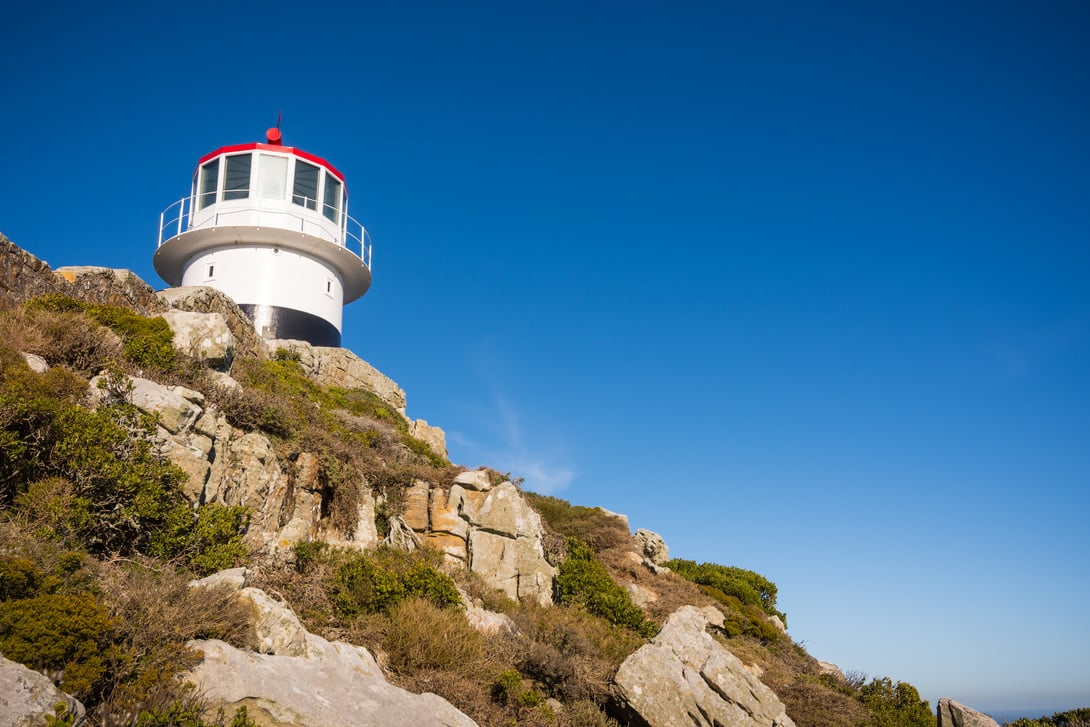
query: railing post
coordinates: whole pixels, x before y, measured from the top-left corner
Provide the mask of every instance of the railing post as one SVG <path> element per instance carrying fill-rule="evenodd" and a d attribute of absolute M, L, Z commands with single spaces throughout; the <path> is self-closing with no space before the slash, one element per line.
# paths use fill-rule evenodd
<path fill-rule="evenodd" d="M 165 209 L 160 215 L 160 221 L 158 233 L 158 238 L 157 247 L 162 245 L 162 234 L 164 221 Z"/>
<path fill-rule="evenodd" d="M 180 235 L 182 231 L 182 222 L 184 214 L 185 204 L 184 206 L 185 198 L 184 198 L 179 201 L 178 221 L 177 234 Z"/>

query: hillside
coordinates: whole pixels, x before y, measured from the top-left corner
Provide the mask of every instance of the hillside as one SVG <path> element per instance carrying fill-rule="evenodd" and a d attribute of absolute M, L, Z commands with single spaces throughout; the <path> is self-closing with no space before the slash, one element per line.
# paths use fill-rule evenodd
<path fill-rule="evenodd" d="M 528 492 L 509 475 L 486 468 L 472 471 L 448 462 L 442 430 L 406 416 L 406 393 L 351 352 L 288 341 L 261 342 L 233 302 L 207 287 L 155 291 L 127 271 L 49 267 L 0 235 L 0 655 L 45 675 L 71 698 L 43 687 L 47 706 L 64 701 L 50 724 L 138 725 L 359 724 L 597 725 L 722 724 L 755 725 L 934 725 L 931 710 L 910 684 L 841 672 L 812 658 L 788 634 L 775 583 L 743 567 L 669 559 L 667 544 L 650 531 L 631 532 L 625 517 Z M 8 661 L 0 680 L 35 678 Z M 335 707 L 321 690 L 337 691 Z"/>

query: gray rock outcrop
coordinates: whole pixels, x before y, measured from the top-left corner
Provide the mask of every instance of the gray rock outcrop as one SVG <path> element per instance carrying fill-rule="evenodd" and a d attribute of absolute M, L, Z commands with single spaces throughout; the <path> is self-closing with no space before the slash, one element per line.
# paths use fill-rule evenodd
<path fill-rule="evenodd" d="M 30 369 L 36 373 L 43 373 L 49 370 L 49 366 L 45 359 L 38 355 L 29 353 L 22 353 L 23 357 Z"/>
<path fill-rule="evenodd" d="M 531 508 L 516 486 L 508 481 L 494 486 L 487 470 L 461 472 L 449 490 L 419 480 L 408 490 L 403 518 L 406 525 L 419 535 L 423 542 L 441 551 L 450 560 L 464 565 L 513 599 L 530 598 L 542 604 L 551 604 L 555 569 L 545 558 L 543 543 L 544 531 L 539 514 Z"/>
<path fill-rule="evenodd" d="M 164 307 L 148 284 L 128 270 L 115 270 L 99 267 L 62 267 L 52 271 L 48 264 L 22 249 L 0 233 L 0 301 L 20 303 L 36 296 L 48 294 L 61 294 L 89 303 L 116 305 L 130 308 L 144 315 L 153 315 L 162 311 Z"/>
<path fill-rule="evenodd" d="M 638 529 L 634 535 L 637 545 L 644 556 L 654 564 L 659 566 L 663 565 L 670 559 L 668 546 L 660 535 L 652 531 L 644 529 Z"/>
<path fill-rule="evenodd" d="M 426 727 L 476 727 L 476 723 L 444 699 L 431 693 L 415 694 L 388 683 L 372 655 L 363 647 L 327 640 L 303 629 L 293 611 L 261 590 L 245 586 L 248 577 L 244 569 L 233 569 L 193 583 L 198 586 L 221 586 L 237 588 L 239 596 L 255 606 L 255 628 L 263 653 L 240 649 L 218 640 L 189 641 L 189 647 L 203 654 L 203 661 L 185 676 L 212 707 L 223 707 L 228 714 L 245 705 L 252 720 L 263 727 L 400 727 L 405 724 Z"/>
<path fill-rule="evenodd" d="M 218 313 L 203 313 L 173 309 L 164 312 L 162 316 L 167 322 L 173 333 L 173 345 L 179 351 L 203 360 L 208 366 L 220 370 L 229 370 L 234 354 L 234 338 L 223 316 Z"/>
<path fill-rule="evenodd" d="M 937 713 L 937 727 L 999 727 L 997 721 L 988 715 L 973 709 L 948 698 L 944 697 L 939 699 Z"/>
<path fill-rule="evenodd" d="M 0 301 L 17 304 L 35 296 L 57 292 L 59 284 L 47 263 L 18 247 L 5 236 L 0 233 Z"/>
<path fill-rule="evenodd" d="M 653 727 L 681 727 L 730 725 L 734 727 L 795 727 L 778 696 L 745 668 L 741 661 L 711 637 L 706 630 L 710 616 L 720 622 L 722 617 L 691 606 L 684 606 L 668 617 L 660 632 L 648 643 L 627 658 L 614 676 L 613 687 L 618 709 L 632 724 Z"/>
<path fill-rule="evenodd" d="M 18 663 L 7 659 L 0 655 L 0 727 L 28 727 L 46 724 L 47 716 L 56 716 L 56 706 L 61 704 L 68 713 L 74 717 L 73 727 L 85 724 L 85 708 L 79 701 L 57 688 L 49 678 Z"/>
<path fill-rule="evenodd" d="M 429 425 L 426 420 L 421 419 L 417 419 L 410 424 L 410 435 L 422 441 L 429 446 L 432 452 L 444 459 L 448 459 L 448 455 L 446 444 L 445 432 L 441 428 Z"/>
<path fill-rule="evenodd" d="M 159 299 L 168 309 L 187 312 L 219 315 L 232 335 L 233 355 L 252 357 L 264 355 L 265 351 L 264 344 L 256 332 L 252 322 L 230 297 L 222 292 L 208 286 L 185 286 L 174 288 L 168 288 L 158 293 Z"/>
<path fill-rule="evenodd" d="M 144 315 L 154 315 L 163 311 L 165 307 L 157 297 L 153 288 L 129 270 L 90 266 L 68 266 L 55 269 L 54 274 L 61 282 L 56 292 L 90 303 L 119 306 L 132 309 Z"/>

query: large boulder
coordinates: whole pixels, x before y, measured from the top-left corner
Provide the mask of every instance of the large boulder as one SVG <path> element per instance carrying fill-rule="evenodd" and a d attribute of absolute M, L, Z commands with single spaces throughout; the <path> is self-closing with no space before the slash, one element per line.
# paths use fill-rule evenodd
<path fill-rule="evenodd" d="M 421 727 L 475 727 L 476 723 L 444 699 L 432 693 L 414 694 L 388 683 L 371 655 L 362 647 L 340 642 L 332 642 L 308 633 L 307 656 L 303 657 L 259 654 L 238 649 L 218 640 L 192 641 L 187 645 L 203 655 L 203 662 L 187 675 L 207 702 L 229 713 L 245 705 L 250 718 L 262 727 Z"/>
<path fill-rule="evenodd" d="M 959 703 L 946 697 L 939 698 L 937 713 L 937 727 L 999 727 L 997 721 L 988 715 Z"/>
<path fill-rule="evenodd" d="M 210 367 L 221 370 L 229 370 L 234 354 L 234 337 L 226 323 L 226 319 L 219 313 L 204 313 L 174 309 L 163 312 L 162 316 L 173 331 L 173 346 L 179 351 L 203 360 Z"/>
<path fill-rule="evenodd" d="M 625 660 L 613 678 L 613 690 L 617 709 L 631 724 L 652 727 L 695 727 L 726 725 L 737 727 L 795 727 L 779 697 L 744 667 L 741 661 L 706 633 L 710 614 L 691 606 L 684 606 L 672 614 L 655 637 Z"/>
<path fill-rule="evenodd" d="M 306 631 L 289 607 L 256 588 L 245 587 L 249 574 L 243 569 L 234 569 L 196 582 L 192 585 L 237 588 L 238 596 L 253 607 L 255 628 L 262 653 L 240 649 L 218 640 L 192 640 L 187 646 L 203 654 L 203 661 L 185 676 L 214 710 L 222 707 L 228 714 L 245 705 L 249 716 L 261 727 L 398 727 L 405 725 L 428 727 L 477 727 L 471 719 L 441 697 L 429 693 L 415 694 L 388 683 L 372 655 L 361 646 L 330 641 Z"/>
<path fill-rule="evenodd" d="M 0 727 L 28 727 L 47 724 L 47 717 L 56 717 L 59 704 L 74 720 L 71 724 L 76 727 L 85 723 L 85 708 L 79 701 L 57 688 L 49 678 L 18 663 L 7 659 L 0 655 Z"/>
<path fill-rule="evenodd" d="M 173 310 L 206 314 L 217 314 L 222 317 L 224 324 L 231 333 L 234 355 L 250 357 L 265 355 L 264 345 L 254 328 L 253 323 L 231 298 L 223 292 L 207 286 L 184 286 L 162 290 L 158 294 L 159 300 L 168 308 Z"/>
<path fill-rule="evenodd" d="M 654 564 L 660 566 L 665 564 L 669 559 L 669 549 L 663 538 L 658 534 L 652 531 L 644 529 L 638 529 L 634 536 L 637 546 L 642 554 L 650 561 Z"/>

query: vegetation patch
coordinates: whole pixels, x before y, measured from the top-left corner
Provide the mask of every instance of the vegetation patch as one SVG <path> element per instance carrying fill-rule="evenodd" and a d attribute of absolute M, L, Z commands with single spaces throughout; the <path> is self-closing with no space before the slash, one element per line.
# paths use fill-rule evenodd
<path fill-rule="evenodd" d="M 123 307 L 85 303 L 63 295 L 52 294 L 34 298 L 24 305 L 31 312 L 41 311 L 64 315 L 75 316 L 82 314 L 113 331 L 123 341 L 123 353 L 127 359 L 138 366 L 146 366 L 165 371 L 172 369 L 179 359 L 173 345 L 173 333 L 163 317 L 145 317 Z"/>
<path fill-rule="evenodd" d="M 626 627 L 639 634 L 649 637 L 657 631 L 657 625 L 647 619 L 646 615 L 631 599 L 628 593 L 613 581 L 605 567 L 598 561 L 590 547 L 576 538 L 569 538 L 567 542 L 567 557 L 558 569 L 555 586 L 559 602 L 566 605 L 580 605 L 593 614 L 603 618 L 610 623 Z"/>
<path fill-rule="evenodd" d="M 779 617 L 786 626 L 786 614 L 776 609 L 777 589 L 775 584 L 760 574 L 745 569 L 711 563 L 696 564 L 693 560 L 673 559 L 665 564 L 674 572 L 693 582 L 708 587 L 707 593 L 731 607 L 735 604 L 724 599 L 732 598 L 743 605 L 759 608 L 766 614 Z"/>
<path fill-rule="evenodd" d="M 1081 708 L 1073 710 L 1055 713 L 1050 717 L 1042 717 L 1035 719 L 1022 718 L 1010 723 L 1007 727 L 1090 727 L 1090 708 Z"/>
<path fill-rule="evenodd" d="M 524 491 L 524 496 L 535 510 L 539 513 L 550 530 L 563 538 L 574 538 L 588 545 L 593 551 L 598 552 L 630 543 L 631 537 L 627 528 L 620 519 L 597 507 L 589 507 L 574 505 L 563 499 Z"/>

